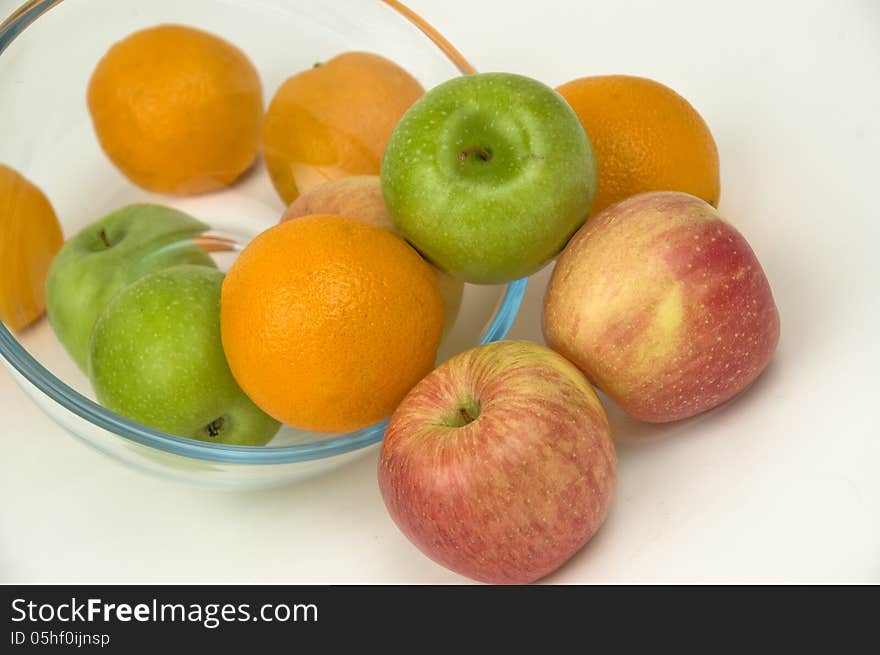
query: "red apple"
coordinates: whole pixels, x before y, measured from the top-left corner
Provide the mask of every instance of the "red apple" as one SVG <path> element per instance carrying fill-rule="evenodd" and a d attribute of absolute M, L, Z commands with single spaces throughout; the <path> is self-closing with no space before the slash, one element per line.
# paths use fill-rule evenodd
<path fill-rule="evenodd" d="M 652 192 L 634 196 L 606 209 L 578 231 L 558 258 L 545 298 L 543 328 L 547 344 L 574 363 L 625 412 L 644 421 L 661 422 L 687 418 L 723 403 L 747 387 L 765 369 L 778 342 L 781 323 L 765 273 L 745 238 L 710 205 L 694 196 L 677 192 Z"/>
<path fill-rule="evenodd" d="M 290 204 L 281 218 L 281 222 L 314 214 L 334 214 L 352 217 L 376 226 L 396 231 L 394 223 L 387 209 L 383 198 L 380 178 L 376 176 L 350 176 L 322 183 L 302 193 Z"/>
<path fill-rule="evenodd" d="M 540 345 L 526 342 L 495 342 L 458 354 L 427 376 L 405 398 L 390 419 L 380 456 L 378 477 L 381 492 L 391 516 L 405 535 L 425 554 L 442 565 L 464 575 L 488 583 L 524 584 L 537 580 L 558 568 L 580 549 L 602 525 L 608 511 L 616 478 L 616 457 L 607 417 L 594 391 L 577 368 L 556 353 Z"/>

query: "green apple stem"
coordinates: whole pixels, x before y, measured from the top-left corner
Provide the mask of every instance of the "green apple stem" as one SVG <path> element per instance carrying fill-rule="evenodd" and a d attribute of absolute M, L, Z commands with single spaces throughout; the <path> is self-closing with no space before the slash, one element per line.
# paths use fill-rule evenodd
<path fill-rule="evenodd" d="M 458 157 L 460 162 L 464 164 L 471 155 L 476 155 L 481 161 L 486 162 L 490 161 L 492 158 L 492 152 L 490 149 L 480 146 L 474 146 L 461 151 Z"/>
<path fill-rule="evenodd" d="M 99 232 L 99 237 L 104 244 L 109 249 L 112 245 L 109 239 L 105 230 L 103 229 L 102 228 Z"/>

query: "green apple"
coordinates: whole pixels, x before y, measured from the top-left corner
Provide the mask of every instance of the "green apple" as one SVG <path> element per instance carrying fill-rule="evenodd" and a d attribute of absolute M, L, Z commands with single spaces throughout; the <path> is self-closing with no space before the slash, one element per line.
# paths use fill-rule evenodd
<path fill-rule="evenodd" d="M 575 112 L 557 92 L 536 80 L 508 73 L 485 73 L 459 77 L 435 87 L 412 106 L 396 127 L 385 151 L 381 172 L 384 199 L 400 233 L 436 266 L 468 282 L 499 284 L 532 274 L 558 254 L 576 230 L 585 222 L 595 192 L 596 164 L 589 140 Z"/>
<path fill-rule="evenodd" d="M 179 264 L 193 264 L 216 267 L 209 255 L 191 243 L 192 238 L 208 229 L 207 225 L 184 213 L 157 205 L 138 204 L 124 207 L 90 224 L 67 241 L 53 259 L 46 281 L 47 315 L 59 340 L 81 369 L 86 370 L 89 338 L 99 314 L 116 293 L 145 274 Z"/>
<path fill-rule="evenodd" d="M 281 425 L 259 409 L 245 394 L 233 378 L 223 351 L 220 332 L 220 294 L 224 274 L 218 270 L 196 265 L 179 265 L 146 275 L 126 287 L 109 302 L 95 325 L 89 347 L 89 372 L 97 399 L 107 408 L 140 423 L 169 433 L 201 440 L 240 445 L 264 445 L 275 435 Z"/>

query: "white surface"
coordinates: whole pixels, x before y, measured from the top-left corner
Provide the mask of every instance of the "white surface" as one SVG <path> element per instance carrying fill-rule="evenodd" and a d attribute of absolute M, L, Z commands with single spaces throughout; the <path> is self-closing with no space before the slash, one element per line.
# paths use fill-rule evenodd
<path fill-rule="evenodd" d="M 411 0 L 410 5 L 432 22 L 481 70 L 508 70 L 531 75 L 554 85 L 583 75 L 620 72 L 651 76 L 677 89 L 699 109 L 717 137 L 722 166 L 722 212 L 742 230 L 768 273 L 782 317 L 782 339 L 773 363 L 751 390 L 731 404 L 690 421 L 658 427 L 628 421 L 608 406 L 619 442 L 619 485 L 609 520 L 594 540 L 546 582 L 880 582 L 880 422 L 877 417 L 880 260 L 873 252 L 880 238 L 876 185 L 880 179 L 880 5 L 873 0 L 839 3 L 547 1 L 527 4 L 496 0 Z M 0 373 L 0 582 L 127 582 L 458 583 L 466 580 L 433 564 L 406 541 L 386 515 L 376 484 L 374 455 L 316 481 L 272 491 L 236 495 L 200 490 L 130 472 L 68 436 L 33 405 L 5 373 Z M 540 340 L 540 306 L 548 270 L 534 277 L 511 337 Z M 0 0 L 0 14 L 7 15 L 15 3 Z"/>

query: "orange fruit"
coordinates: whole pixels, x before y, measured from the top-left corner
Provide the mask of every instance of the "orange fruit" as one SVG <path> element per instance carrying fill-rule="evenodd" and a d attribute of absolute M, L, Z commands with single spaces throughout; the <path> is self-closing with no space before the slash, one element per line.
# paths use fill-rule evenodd
<path fill-rule="evenodd" d="M 272 182 L 285 204 L 290 204 L 298 195 L 323 182 L 351 175 L 378 175 L 385 146 L 398 121 L 410 106 L 424 94 L 424 89 L 410 74 L 396 64 L 378 55 L 362 52 L 347 52 L 287 79 L 277 91 L 268 108 L 262 134 L 263 153 Z"/>
<path fill-rule="evenodd" d="M 556 88 L 578 115 L 590 139 L 597 161 L 597 190 L 591 214 L 596 214 L 614 203 L 641 192 L 663 190 L 687 192 L 717 206 L 720 193 L 720 174 L 717 147 L 708 126 L 691 104 L 673 90 L 660 83 L 646 78 L 622 75 L 583 77 Z"/>
<path fill-rule="evenodd" d="M 15 170 L 0 164 L 0 264 L 2 271 L 0 278 L 0 320 L 13 330 L 21 329 L 39 318 L 45 309 L 45 280 L 52 259 L 63 243 L 62 231 L 52 206 L 42 191 Z"/>
<path fill-rule="evenodd" d="M 161 25 L 134 33 L 112 46 L 95 68 L 88 86 L 88 104 L 96 134 L 105 153 L 126 177 L 143 188 L 153 192 L 176 194 L 196 194 L 215 190 L 231 184 L 253 163 L 258 152 L 262 112 L 262 89 L 256 69 L 239 49 L 217 36 L 185 26 Z"/>
<path fill-rule="evenodd" d="M 302 429 L 334 433 L 362 428 L 389 416 L 408 391 L 433 368 L 443 326 L 443 301 L 435 272 L 410 245 L 388 230 L 343 216 L 317 215 L 281 223 L 260 234 L 240 253 L 223 282 L 221 298 L 221 333 L 224 350 L 233 375 L 247 395 L 264 411 L 280 421 Z"/>

